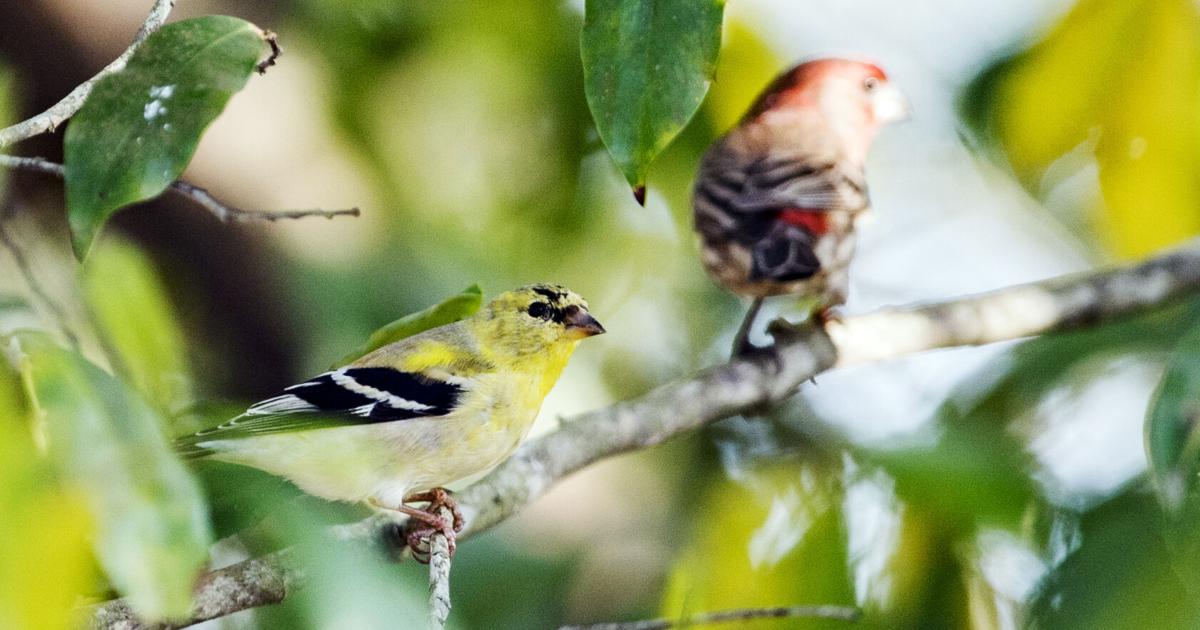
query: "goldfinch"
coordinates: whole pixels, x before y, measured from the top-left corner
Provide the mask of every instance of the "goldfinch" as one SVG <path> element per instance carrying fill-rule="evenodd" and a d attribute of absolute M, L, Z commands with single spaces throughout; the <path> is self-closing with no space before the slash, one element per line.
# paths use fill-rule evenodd
<path fill-rule="evenodd" d="M 502 293 L 470 318 L 421 333 L 375 350 L 346 366 L 312 377 L 250 407 L 246 412 L 216 427 L 177 440 L 177 447 L 186 457 L 202 457 L 254 467 L 288 479 L 309 494 L 335 501 L 365 502 L 377 508 L 400 511 L 427 527 L 409 530 L 408 541 L 416 553 L 418 542 L 434 530 L 444 532 L 451 544 L 463 522 L 442 487 L 495 466 L 511 454 L 527 434 L 543 402 L 581 339 L 605 332 L 582 297 L 558 285 L 537 284 Z M 456 514 L 452 524 L 437 514 L 444 505 Z M 414 502 L 429 503 L 425 510 L 411 506 Z"/>
<path fill-rule="evenodd" d="M 730 291 L 754 300 L 735 342 L 735 352 L 748 348 L 747 336 L 764 297 L 793 293 L 814 299 L 820 313 L 845 302 L 848 288 L 848 267 L 854 251 L 854 221 L 867 212 L 869 203 L 864 172 L 866 155 L 881 126 L 908 117 L 908 103 L 879 66 L 845 59 L 820 59 L 800 64 L 777 78 L 757 100 L 739 124 L 714 143 L 702 158 L 693 196 L 694 225 L 701 238 L 703 263 L 710 276 Z"/>

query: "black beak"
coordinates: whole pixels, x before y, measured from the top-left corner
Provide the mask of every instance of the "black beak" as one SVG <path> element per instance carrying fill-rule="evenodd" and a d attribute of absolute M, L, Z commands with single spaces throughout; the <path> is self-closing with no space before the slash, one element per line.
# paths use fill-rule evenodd
<path fill-rule="evenodd" d="M 569 336 L 576 339 L 580 339 L 605 333 L 605 329 L 599 322 L 586 311 L 581 308 L 571 308 L 563 320 Z"/>

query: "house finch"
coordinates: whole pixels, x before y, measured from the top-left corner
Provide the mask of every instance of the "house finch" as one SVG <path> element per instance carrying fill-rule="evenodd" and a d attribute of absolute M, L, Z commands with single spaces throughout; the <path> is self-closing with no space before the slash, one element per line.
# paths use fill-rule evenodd
<path fill-rule="evenodd" d="M 703 262 L 709 274 L 730 291 L 755 298 L 735 342 L 735 353 L 748 348 L 748 334 L 764 297 L 795 293 L 815 300 L 819 315 L 845 301 L 848 287 L 848 268 L 854 249 L 854 224 L 869 206 L 864 173 L 865 155 L 881 126 L 908 117 L 908 102 L 876 65 L 841 59 L 821 59 L 800 64 L 776 79 L 760 96 L 741 122 L 711 146 L 701 161 L 693 198 L 695 226 L 701 237 Z"/>

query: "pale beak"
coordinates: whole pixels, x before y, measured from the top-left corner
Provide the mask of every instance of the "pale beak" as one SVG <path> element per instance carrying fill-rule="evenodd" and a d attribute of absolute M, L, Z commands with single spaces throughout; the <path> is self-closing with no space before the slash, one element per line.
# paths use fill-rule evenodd
<path fill-rule="evenodd" d="M 912 111 L 909 101 L 894 85 L 884 82 L 871 94 L 871 99 L 874 116 L 877 123 L 884 124 L 908 120 L 911 116 Z"/>
<path fill-rule="evenodd" d="M 569 308 L 563 321 L 566 327 L 567 336 L 572 339 L 580 339 L 605 333 L 605 329 L 599 322 L 586 311 L 581 308 Z"/>

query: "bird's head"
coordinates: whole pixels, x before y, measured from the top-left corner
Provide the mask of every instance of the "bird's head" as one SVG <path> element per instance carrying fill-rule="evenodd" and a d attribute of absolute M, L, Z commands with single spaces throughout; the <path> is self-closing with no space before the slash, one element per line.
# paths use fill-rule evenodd
<path fill-rule="evenodd" d="M 606 329 L 590 314 L 587 302 L 579 295 L 561 286 L 548 284 L 534 284 L 503 293 L 494 298 L 477 316 L 481 324 L 494 339 L 496 345 L 517 356 L 541 353 L 554 348 L 572 348 L 581 339 L 604 333 Z"/>
<path fill-rule="evenodd" d="M 791 125 L 802 119 L 816 117 L 839 137 L 849 157 L 862 159 L 880 128 L 887 124 L 907 119 L 911 113 L 908 101 L 880 67 L 871 63 L 846 59 L 826 58 L 802 63 L 778 77 L 762 94 L 748 113 L 746 119 L 772 124 Z"/>

